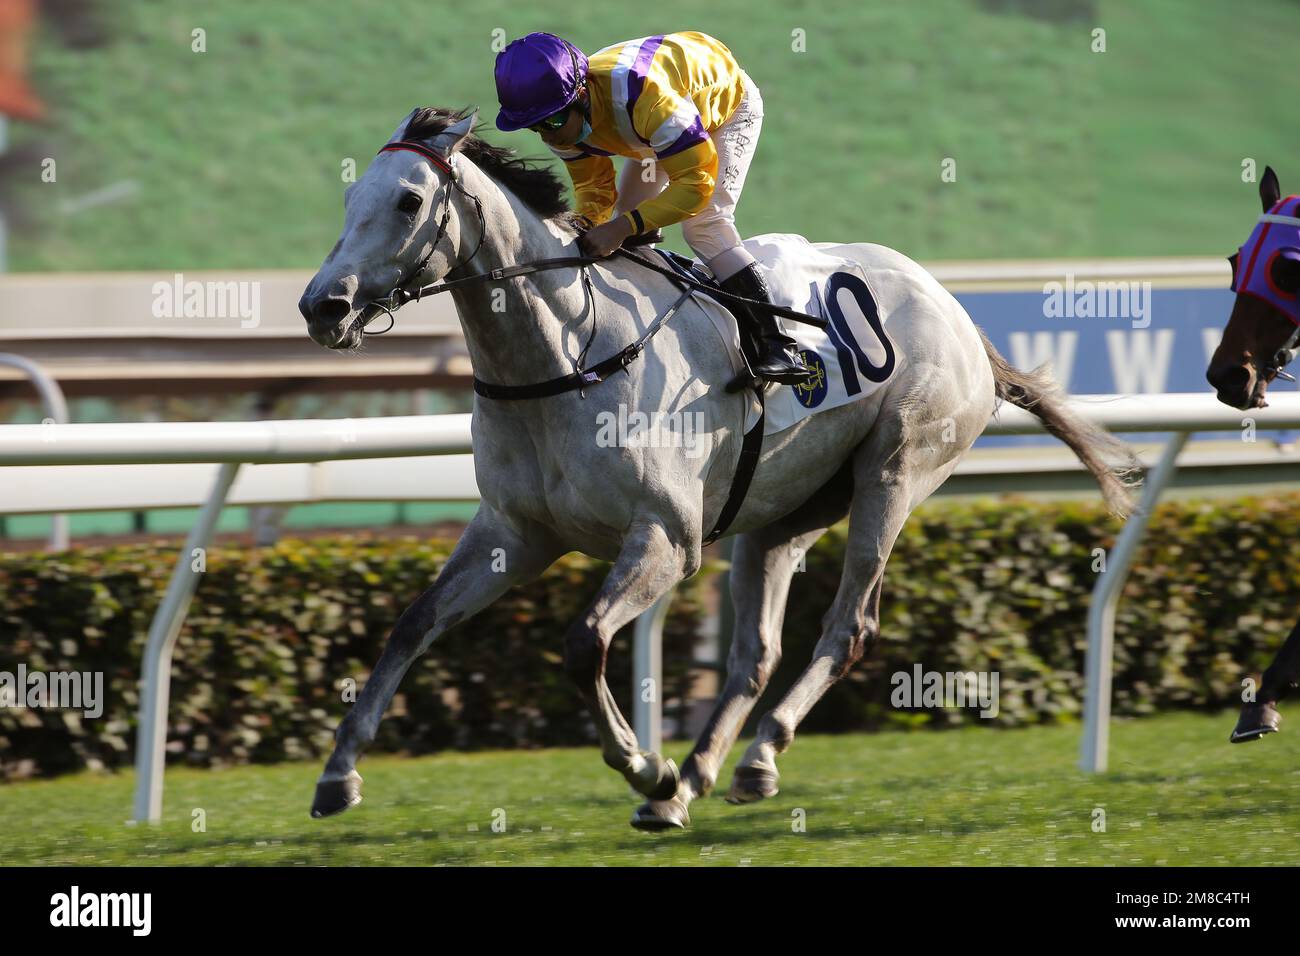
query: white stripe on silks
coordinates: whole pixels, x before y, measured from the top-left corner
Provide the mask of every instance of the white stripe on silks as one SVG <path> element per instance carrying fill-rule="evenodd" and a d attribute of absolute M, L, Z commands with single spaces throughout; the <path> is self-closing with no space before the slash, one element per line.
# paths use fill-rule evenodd
<path fill-rule="evenodd" d="M 627 42 L 621 50 L 616 64 L 611 73 L 612 107 L 616 126 L 621 137 L 628 146 L 643 155 L 652 155 L 651 150 L 646 147 L 633 127 L 628 109 L 629 83 L 631 71 L 641 47 L 650 37 L 646 37 Z"/>
<path fill-rule="evenodd" d="M 676 142 L 678 138 L 698 120 L 702 131 L 707 135 L 707 131 L 703 129 L 702 118 L 692 100 L 675 97 L 677 101 L 674 111 L 651 135 L 651 146 L 656 153 L 666 150 Z"/>
<path fill-rule="evenodd" d="M 1259 221 L 1264 222 L 1284 224 L 1300 226 L 1300 218 L 1274 214 L 1265 214 L 1260 216 Z"/>

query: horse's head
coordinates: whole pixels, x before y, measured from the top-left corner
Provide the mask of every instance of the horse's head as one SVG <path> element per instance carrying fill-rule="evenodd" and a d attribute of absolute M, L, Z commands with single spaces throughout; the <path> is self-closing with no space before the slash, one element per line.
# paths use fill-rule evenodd
<path fill-rule="evenodd" d="M 1264 397 L 1268 385 L 1280 372 L 1293 357 L 1300 331 L 1300 196 L 1281 197 L 1276 173 L 1268 166 L 1258 187 L 1264 212 L 1244 245 L 1229 259 L 1233 268 L 1232 289 L 1237 293 L 1230 319 L 1206 373 L 1221 402 L 1241 410 L 1267 406 Z"/>
<path fill-rule="evenodd" d="M 312 339 L 322 346 L 345 350 L 359 345 L 366 325 L 381 313 L 400 305 L 399 290 L 413 290 L 419 283 L 437 281 L 458 264 L 463 226 L 452 193 L 459 185 L 457 152 L 470 136 L 476 113 L 453 113 L 444 110 L 418 109 L 409 114 L 360 179 L 348 186 L 344 193 L 345 221 L 341 236 L 298 303 Z"/>

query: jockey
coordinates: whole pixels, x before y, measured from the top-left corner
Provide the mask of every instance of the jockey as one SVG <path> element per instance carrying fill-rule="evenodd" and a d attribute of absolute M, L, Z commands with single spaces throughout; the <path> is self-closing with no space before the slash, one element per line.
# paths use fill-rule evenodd
<path fill-rule="evenodd" d="M 549 33 L 532 33 L 509 44 L 496 58 L 495 79 L 501 108 L 495 123 L 503 131 L 531 128 L 565 164 L 573 181 L 578 214 L 594 226 L 578 240 L 584 254 L 609 256 L 630 236 L 657 233 L 660 228 L 680 221 L 687 244 L 708 266 L 725 291 L 761 301 L 772 302 L 761 266 L 742 244 L 733 216 L 761 128 L 763 112 L 760 92 L 723 43 L 700 32 L 681 32 L 617 43 L 587 57 L 572 44 Z M 770 311 L 731 304 L 748 319 L 760 349 L 754 373 L 764 379 L 787 384 L 802 384 L 812 373 L 793 356 L 795 341 L 784 334 Z M 612 155 L 626 156 L 616 188 Z"/>

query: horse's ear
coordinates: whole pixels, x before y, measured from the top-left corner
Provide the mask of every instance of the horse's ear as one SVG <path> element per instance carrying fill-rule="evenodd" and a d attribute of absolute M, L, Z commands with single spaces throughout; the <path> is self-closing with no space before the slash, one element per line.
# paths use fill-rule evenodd
<path fill-rule="evenodd" d="M 477 117 L 477 109 L 473 108 L 461 119 L 448 127 L 428 144 L 443 155 L 450 155 L 461 147 L 471 134 Z"/>
<path fill-rule="evenodd" d="M 1268 212 L 1279 200 L 1281 196 L 1278 178 L 1270 166 L 1266 166 L 1264 174 L 1260 181 L 1259 190 L 1263 211 Z"/>
<path fill-rule="evenodd" d="M 411 110 L 398 126 L 388 141 L 390 143 L 397 142 L 401 140 L 406 129 L 409 123 L 419 110 L 418 107 Z"/>
<path fill-rule="evenodd" d="M 1300 249 L 1283 249 L 1272 261 L 1270 271 L 1270 278 L 1276 287 L 1286 293 L 1293 294 L 1300 290 Z"/>

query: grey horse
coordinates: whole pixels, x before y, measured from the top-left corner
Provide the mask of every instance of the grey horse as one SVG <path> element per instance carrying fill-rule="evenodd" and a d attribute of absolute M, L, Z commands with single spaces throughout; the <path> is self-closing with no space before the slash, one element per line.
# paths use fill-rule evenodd
<path fill-rule="evenodd" d="M 371 676 L 336 733 L 336 746 L 317 785 L 312 816 L 335 814 L 361 801 L 357 763 L 410 664 L 442 635 L 572 550 L 613 563 L 593 602 L 564 636 L 564 666 L 594 717 L 604 761 L 648 799 L 633 815 L 632 825 L 651 830 L 687 825 L 689 802 L 711 792 L 723 761 L 778 663 L 784 609 L 797 561 L 832 524 L 849 516 L 845 565 L 811 662 L 785 696 L 765 715 L 734 773 L 727 800 L 744 803 L 777 793 L 777 756 L 790 746 L 800 722 L 822 695 L 862 657 L 878 635 L 882 575 L 892 547 L 909 513 L 943 483 L 988 421 L 999 398 L 1031 411 L 1085 463 L 1116 514 L 1130 507 L 1124 472 L 1110 463 L 1123 444 L 1070 414 L 1050 376 L 1009 367 L 951 295 L 917 263 L 880 244 L 820 244 L 833 255 L 861 263 L 887 325 L 898 359 L 892 379 L 871 396 L 805 418 L 766 441 L 746 499 L 727 532 L 735 535 L 731 572 L 735 627 L 724 685 L 703 733 L 681 769 L 657 753 L 642 751 L 605 681 L 606 653 L 613 635 L 700 567 L 702 544 L 726 502 L 739 458 L 748 396 L 724 391 L 735 371 L 717 333 L 694 300 L 688 300 L 628 368 L 589 388 L 523 402 L 475 398 L 471 428 L 481 505 L 436 580 L 400 617 Z M 476 276 L 451 290 L 476 378 L 518 387 L 570 374 L 585 356 L 603 359 L 638 339 L 682 293 L 676 282 L 620 257 L 493 280 L 492 270 L 577 254 L 577 230 L 559 177 L 473 135 L 474 112 L 421 109 L 411 113 L 360 179 L 346 189 L 344 231 L 299 303 L 313 341 L 330 349 L 357 349 L 370 322 L 397 304 L 395 289 Z M 694 414 L 700 447 L 599 447 L 596 421 L 621 409 Z"/>

